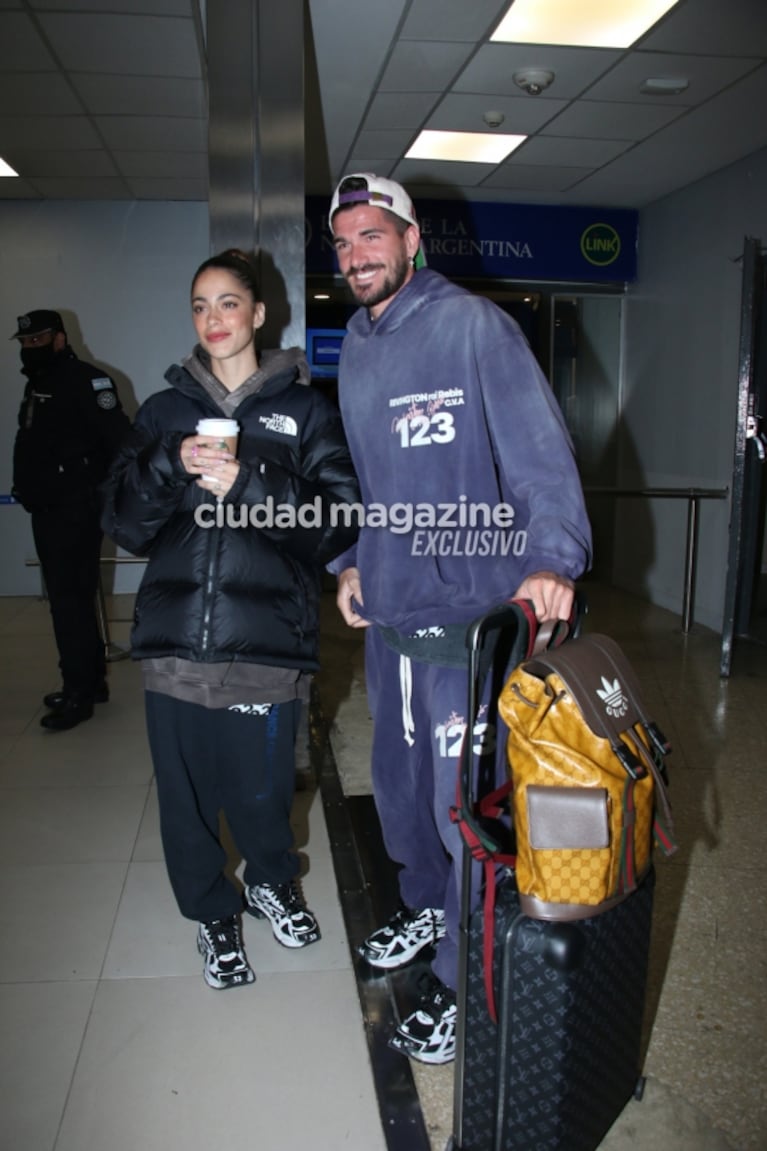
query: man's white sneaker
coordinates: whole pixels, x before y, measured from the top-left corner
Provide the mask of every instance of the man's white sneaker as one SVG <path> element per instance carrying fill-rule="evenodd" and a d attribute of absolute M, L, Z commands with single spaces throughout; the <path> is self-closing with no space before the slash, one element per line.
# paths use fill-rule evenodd
<path fill-rule="evenodd" d="M 321 935 L 316 918 L 306 907 L 296 881 L 279 884 L 263 884 L 245 887 L 246 911 L 257 918 L 265 918 L 270 921 L 273 933 L 278 942 L 289 948 L 301 948 L 319 940 Z"/>
<path fill-rule="evenodd" d="M 401 1024 L 389 1042 L 391 1048 L 417 1061 L 427 1064 L 445 1064 L 455 1059 L 456 996 L 454 992 L 435 977 L 431 976 L 428 983 L 428 988 L 417 1008 Z"/>
<path fill-rule="evenodd" d="M 441 940 L 445 934 L 445 920 L 444 911 L 430 908 L 415 912 L 402 906 L 391 918 L 388 923 L 371 934 L 359 947 L 359 954 L 373 967 L 389 970 L 404 966 L 426 947 Z"/>

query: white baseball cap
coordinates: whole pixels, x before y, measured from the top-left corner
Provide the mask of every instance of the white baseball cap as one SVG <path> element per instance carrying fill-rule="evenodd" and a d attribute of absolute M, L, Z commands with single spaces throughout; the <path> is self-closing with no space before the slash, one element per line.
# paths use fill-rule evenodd
<path fill-rule="evenodd" d="M 337 186 L 332 198 L 329 216 L 331 227 L 334 214 L 342 207 L 362 203 L 366 203 L 388 210 L 409 224 L 418 227 L 414 206 L 408 194 L 400 184 L 372 173 L 353 173 L 345 175 Z M 360 187 L 353 190 L 339 191 L 348 180 L 360 181 Z"/>

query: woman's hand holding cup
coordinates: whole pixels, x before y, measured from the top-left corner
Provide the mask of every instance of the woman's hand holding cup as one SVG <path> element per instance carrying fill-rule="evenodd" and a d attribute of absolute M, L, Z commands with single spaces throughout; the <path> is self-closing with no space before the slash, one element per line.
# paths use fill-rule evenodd
<path fill-rule="evenodd" d="M 236 456 L 239 426 L 235 420 L 200 420 L 197 425 L 197 435 L 185 438 L 181 445 L 181 460 L 187 472 L 197 477 L 197 485 L 220 499 L 226 496 L 236 480 L 240 466 Z"/>

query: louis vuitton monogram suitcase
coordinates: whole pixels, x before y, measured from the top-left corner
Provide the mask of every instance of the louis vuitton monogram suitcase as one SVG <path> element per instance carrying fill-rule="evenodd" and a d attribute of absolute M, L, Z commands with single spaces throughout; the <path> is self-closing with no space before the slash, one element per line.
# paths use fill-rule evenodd
<path fill-rule="evenodd" d="M 471 917 L 460 1092 L 461 1113 L 453 1144 L 458 1151 L 595 1151 L 632 1096 L 641 1096 L 640 1052 L 654 879 L 652 871 L 632 896 L 606 913 L 571 923 L 537 921 L 522 914 L 512 876 L 498 884 L 494 918 L 493 976 L 498 1023 L 490 1020 L 483 975 L 483 929 L 481 908 Z"/>

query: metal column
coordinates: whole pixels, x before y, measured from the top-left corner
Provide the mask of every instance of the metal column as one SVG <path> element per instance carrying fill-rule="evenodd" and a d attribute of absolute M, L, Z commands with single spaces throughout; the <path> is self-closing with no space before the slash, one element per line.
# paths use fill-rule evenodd
<path fill-rule="evenodd" d="M 211 253 L 234 247 L 259 253 L 262 290 L 268 308 L 262 346 L 305 345 L 304 51 L 304 0 L 230 0 L 207 4 L 206 25 L 209 101 L 209 204 Z"/>

